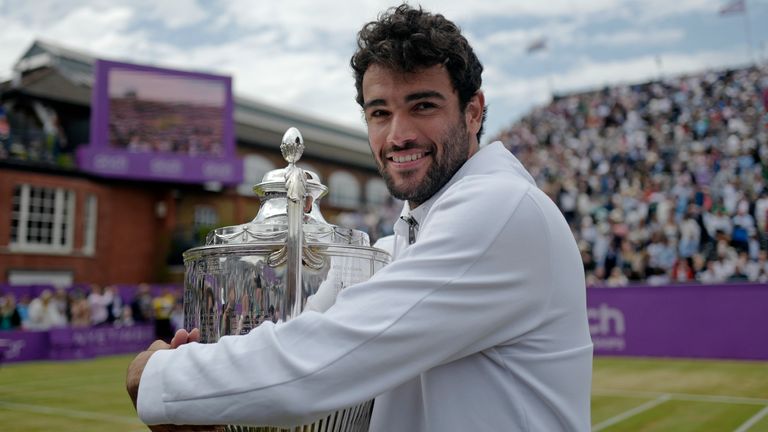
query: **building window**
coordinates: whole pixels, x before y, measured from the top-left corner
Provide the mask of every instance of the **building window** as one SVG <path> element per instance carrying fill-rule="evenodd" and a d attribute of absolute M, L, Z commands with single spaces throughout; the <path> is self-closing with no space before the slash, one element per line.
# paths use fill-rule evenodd
<path fill-rule="evenodd" d="M 194 213 L 194 225 L 196 229 L 209 228 L 214 227 L 218 225 L 218 215 L 216 210 L 214 207 L 205 205 L 199 205 L 195 206 Z"/>
<path fill-rule="evenodd" d="M 72 251 L 75 195 L 73 191 L 60 188 L 52 188 L 40 187 L 24 184 L 15 186 L 12 202 L 11 239 L 11 250 L 27 252 L 41 252 L 66 253 Z"/>
<path fill-rule="evenodd" d="M 51 285 L 55 287 L 71 287 L 74 281 L 73 272 L 69 271 L 41 270 L 8 270 L 8 283 L 11 285 Z"/>
<path fill-rule="evenodd" d="M 373 206 L 380 206 L 384 205 L 388 202 L 390 195 L 385 183 L 382 179 L 376 178 L 372 178 L 366 184 L 366 200 L 368 205 Z"/>
<path fill-rule="evenodd" d="M 95 252 L 98 214 L 97 199 L 96 195 L 88 195 L 86 199 L 85 215 L 84 228 L 85 230 L 83 247 L 82 249 L 84 254 L 89 255 L 93 255 Z"/>
<path fill-rule="evenodd" d="M 241 195 L 250 196 L 255 195 L 253 188 L 256 184 L 261 183 L 265 174 L 274 169 L 274 165 L 267 158 L 254 154 L 250 154 L 243 157 L 243 183 L 238 186 L 237 190 Z"/>
<path fill-rule="evenodd" d="M 357 208 L 360 204 L 360 185 L 353 175 L 344 171 L 336 171 L 329 177 L 329 200 L 332 205 L 349 208 Z"/>

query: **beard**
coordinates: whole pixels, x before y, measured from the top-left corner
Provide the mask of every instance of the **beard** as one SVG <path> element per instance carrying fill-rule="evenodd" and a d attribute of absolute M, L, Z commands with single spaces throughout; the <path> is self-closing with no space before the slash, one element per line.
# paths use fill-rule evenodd
<path fill-rule="evenodd" d="M 431 154 L 433 161 L 426 174 L 421 181 L 408 174 L 403 175 L 404 179 L 404 184 L 397 186 L 394 177 L 385 169 L 389 160 L 381 157 L 381 162 L 377 161 L 378 169 L 384 180 L 391 195 L 397 199 L 409 201 L 410 205 L 414 208 L 426 201 L 441 189 L 454 175 L 458 170 L 468 159 L 470 144 L 466 126 L 462 119 L 458 120 L 440 138 L 440 152 L 434 151 Z M 407 147 L 418 147 L 415 144 Z"/>

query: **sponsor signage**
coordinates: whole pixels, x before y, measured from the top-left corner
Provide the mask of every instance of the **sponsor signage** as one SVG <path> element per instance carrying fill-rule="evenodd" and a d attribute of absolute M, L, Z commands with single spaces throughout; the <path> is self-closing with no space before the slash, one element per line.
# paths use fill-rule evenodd
<path fill-rule="evenodd" d="M 768 286 L 761 284 L 743 284 L 739 285 L 694 285 L 646 286 L 615 288 L 589 288 L 587 292 L 589 326 L 596 354 L 611 355 L 768 360 Z"/>

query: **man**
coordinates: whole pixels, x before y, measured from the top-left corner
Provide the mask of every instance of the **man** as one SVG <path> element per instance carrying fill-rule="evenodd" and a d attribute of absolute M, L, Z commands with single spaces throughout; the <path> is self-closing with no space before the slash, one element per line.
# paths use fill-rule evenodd
<path fill-rule="evenodd" d="M 142 420 L 151 423 L 231 423 L 288 425 L 313 421 L 328 412 L 374 398 L 371 431 L 589 431 L 592 345 L 587 326 L 584 275 L 578 249 L 564 218 L 514 157 L 499 142 L 479 149 L 486 103 L 480 90 L 482 66 L 457 27 L 443 17 L 402 5 L 365 26 L 358 35 L 358 50 L 352 58 L 359 103 L 364 110 L 372 153 L 392 194 L 407 202 L 388 242 L 396 259 L 366 282 L 342 290 L 335 305 L 323 313 L 307 312 L 284 324 L 265 323 L 245 336 L 227 337 L 212 345 L 188 344 L 169 351 L 160 343 L 138 357 L 129 370 L 129 392 L 138 388 L 138 410 Z M 197 339 L 197 333 L 179 332 L 171 347 Z"/>

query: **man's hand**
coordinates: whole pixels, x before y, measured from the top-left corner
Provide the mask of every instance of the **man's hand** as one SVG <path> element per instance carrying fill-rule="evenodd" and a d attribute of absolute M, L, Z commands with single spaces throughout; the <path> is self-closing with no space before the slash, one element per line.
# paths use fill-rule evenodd
<path fill-rule="evenodd" d="M 128 367 L 126 378 L 126 387 L 135 409 L 137 405 L 138 390 L 142 373 L 150 357 L 155 351 L 163 349 L 170 349 L 172 346 L 161 340 L 157 340 L 152 343 L 148 349 L 138 354 Z M 173 339 L 177 339 L 175 335 Z"/>
<path fill-rule="evenodd" d="M 174 349 L 184 344 L 192 342 L 199 342 L 200 338 L 200 331 L 196 328 L 189 332 L 184 329 L 178 329 L 171 341 L 170 345 L 161 340 L 157 340 L 151 344 L 149 348 L 138 355 L 130 364 L 127 372 L 126 381 L 127 389 L 135 408 L 137 403 L 138 390 L 142 373 L 150 357 L 155 351 L 163 349 Z"/>
<path fill-rule="evenodd" d="M 196 328 L 188 332 L 184 329 L 178 329 L 171 341 L 170 348 L 174 349 L 184 344 L 192 342 L 199 342 L 201 337 L 199 329 Z"/>
<path fill-rule="evenodd" d="M 200 333 L 198 329 L 194 329 L 188 333 L 185 329 L 181 329 L 176 332 L 169 345 L 161 340 L 157 340 L 151 344 L 147 350 L 139 354 L 131 363 L 128 368 L 126 379 L 126 387 L 134 406 L 137 406 L 138 389 L 140 384 L 141 376 L 148 361 L 155 351 L 166 349 L 174 349 L 184 344 L 192 342 L 199 342 L 200 338 Z M 149 427 L 152 432 L 199 432 L 208 431 L 215 432 L 224 430 L 224 426 L 196 425 L 154 425 Z"/>

